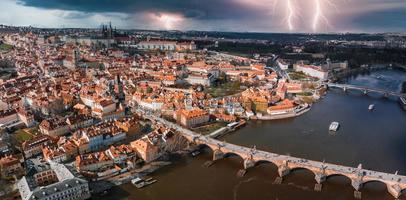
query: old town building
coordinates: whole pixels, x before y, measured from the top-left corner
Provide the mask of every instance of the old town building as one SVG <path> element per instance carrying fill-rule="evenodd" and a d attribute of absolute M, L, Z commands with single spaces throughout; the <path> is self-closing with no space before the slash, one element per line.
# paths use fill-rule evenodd
<path fill-rule="evenodd" d="M 26 159 L 38 155 L 42 153 L 42 148 L 45 146 L 53 145 L 56 143 L 55 138 L 52 137 L 47 135 L 38 135 L 40 136 L 36 136 L 30 140 L 26 141 L 22 143 L 22 148 L 24 155 Z"/>
<path fill-rule="evenodd" d="M 4 177 L 18 176 L 24 174 L 24 170 L 21 164 L 20 159 L 12 155 L 7 155 L 1 158 L 0 159 L 0 171 L 1 177 L 6 178 Z"/>
<path fill-rule="evenodd" d="M 207 111 L 201 109 L 195 108 L 197 109 L 187 110 L 183 109 L 178 111 L 174 113 L 174 118 L 181 124 L 186 127 L 194 127 L 201 124 L 208 122 L 210 117 Z"/>
<path fill-rule="evenodd" d="M 22 200 L 82 200 L 89 199 L 91 196 L 88 184 L 89 183 L 85 180 L 77 177 L 64 165 L 51 162 L 49 169 L 45 169 L 44 171 L 40 171 L 32 175 L 28 176 L 24 176 L 17 184 L 18 189 L 20 193 Z"/>

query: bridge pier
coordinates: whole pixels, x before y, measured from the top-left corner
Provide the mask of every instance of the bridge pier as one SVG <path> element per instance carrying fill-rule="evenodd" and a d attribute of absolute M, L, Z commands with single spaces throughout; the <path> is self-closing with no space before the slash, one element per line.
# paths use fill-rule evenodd
<path fill-rule="evenodd" d="M 357 199 L 362 199 L 362 193 L 359 191 L 354 191 L 354 198 Z"/>
<path fill-rule="evenodd" d="M 388 98 L 389 96 L 389 94 L 388 93 L 384 93 L 384 98 Z"/>
<path fill-rule="evenodd" d="M 367 90 L 363 90 L 363 94 L 366 95 L 368 94 L 368 91 Z"/>
<path fill-rule="evenodd" d="M 290 173 L 290 169 L 287 167 L 287 163 L 286 163 L 282 165 L 279 165 L 278 168 L 278 174 L 279 176 L 275 178 L 274 182 L 272 183 L 275 184 L 281 184 L 283 180 L 284 179 L 282 178 Z"/>
<path fill-rule="evenodd" d="M 346 92 L 347 90 L 347 88 L 345 87 L 343 87 L 343 91 Z"/>
<path fill-rule="evenodd" d="M 353 180 L 352 179 L 351 184 L 355 190 L 354 193 L 354 197 L 357 199 L 361 199 L 361 194 L 360 190 L 362 186 L 362 181 L 359 179 L 355 180 Z"/>
<path fill-rule="evenodd" d="M 360 180 L 353 180 L 352 179 L 351 184 L 356 191 L 359 191 L 362 187 L 362 181 Z"/>
<path fill-rule="evenodd" d="M 217 149 L 218 150 L 214 150 L 213 155 L 213 161 L 215 161 L 223 158 L 224 156 L 224 154 L 221 150 Z"/>
<path fill-rule="evenodd" d="M 402 192 L 402 190 L 399 185 L 387 185 L 388 192 L 394 197 L 396 198 L 394 199 L 398 199 L 401 196 Z"/>
<path fill-rule="evenodd" d="M 314 187 L 314 191 L 319 192 L 321 192 L 322 188 L 322 184 L 316 183 Z"/>
<path fill-rule="evenodd" d="M 247 170 L 247 169 L 255 166 L 255 161 L 253 159 L 247 158 L 248 159 L 244 159 L 243 165 L 244 163 L 244 169 Z"/>
<path fill-rule="evenodd" d="M 280 165 L 282 166 L 278 166 L 278 173 L 281 178 L 289 174 L 290 173 L 290 169 L 285 165 Z"/>
<path fill-rule="evenodd" d="M 314 190 L 320 192 L 322 189 L 322 183 L 326 180 L 326 176 L 324 174 L 320 174 L 318 172 L 315 176 L 315 179 L 317 183 L 315 185 Z"/>
<path fill-rule="evenodd" d="M 283 180 L 283 178 L 281 177 L 276 177 L 273 183 L 274 184 L 281 184 Z"/>
<path fill-rule="evenodd" d="M 316 182 L 319 184 L 323 183 L 326 179 L 326 176 L 323 174 L 316 174 L 315 177 Z"/>

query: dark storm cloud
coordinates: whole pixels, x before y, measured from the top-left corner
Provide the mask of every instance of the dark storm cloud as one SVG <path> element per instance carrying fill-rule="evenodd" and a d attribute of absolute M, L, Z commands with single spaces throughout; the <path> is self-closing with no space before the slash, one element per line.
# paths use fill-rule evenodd
<path fill-rule="evenodd" d="M 287 4 L 287 0 L 0 0 L 0 8 L 7 6 L 14 9 L 0 12 L 0 22 L 12 24 L 17 22 L 21 24 L 31 24 L 40 21 L 47 25 L 57 26 L 62 21 L 70 25 L 90 26 L 95 23 L 99 23 L 104 20 L 112 20 L 122 27 L 139 27 L 155 29 L 165 28 L 165 23 L 155 17 L 169 15 L 176 16 L 181 19 L 173 23 L 175 28 L 181 29 L 245 31 L 272 31 L 279 32 L 290 31 L 287 20 L 290 13 Z M 334 31 L 342 32 L 353 31 L 381 31 L 406 30 L 405 22 L 406 0 L 330 0 L 334 5 L 323 0 L 322 12 L 329 21 L 329 25 L 323 25 L 321 20 L 317 31 L 325 32 Z M 312 25 L 315 15 L 315 0 L 293 0 L 289 1 L 294 5 L 292 22 L 294 26 L 293 32 L 314 32 Z M 16 18 L 10 17 L 10 13 L 26 16 Z M 37 20 L 33 20 L 31 16 L 35 16 Z"/>
<path fill-rule="evenodd" d="M 19 4 L 38 8 L 80 11 L 88 13 L 91 12 L 115 12 L 131 14 L 135 14 L 146 11 L 153 12 L 169 12 L 178 13 L 188 18 L 199 19 L 217 19 L 244 18 L 258 16 L 262 15 L 262 13 L 257 11 L 258 9 L 247 6 L 247 4 L 236 3 L 236 1 L 230 0 L 119 0 L 115 1 L 111 0 L 18 0 Z"/>
<path fill-rule="evenodd" d="M 372 12 L 364 14 L 353 20 L 355 26 L 360 27 L 364 30 L 376 30 L 389 29 L 395 31 L 403 31 L 406 26 L 406 13 L 404 9 L 391 9 L 393 10 L 380 11 Z M 377 23 L 378 22 L 385 22 L 385 24 Z"/>

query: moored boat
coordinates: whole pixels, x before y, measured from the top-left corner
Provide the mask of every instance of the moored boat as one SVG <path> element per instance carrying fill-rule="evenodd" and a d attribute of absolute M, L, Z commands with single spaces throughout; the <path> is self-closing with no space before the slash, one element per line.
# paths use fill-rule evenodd
<path fill-rule="evenodd" d="M 138 177 L 137 177 L 133 179 L 132 178 L 131 183 L 139 189 L 154 183 L 158 181 L 157 180 L 150 178 L 146 178 L 148 179 L 144 180 Z"/>
<path fill-rule="evenodd" d="M 399 100 L 399 102 L 403 109 L 406 110 L 406 98 L 402 97 L 400 97 Z"/>
<path fill-rule="evenodd" d="M 200 154 L 200 151 L 196 150 L 197 151 L 194 151 L 190 154 L 194 157 Z"/>
<path fill-rule="evenodd" d="M 339 127 L 339 123 L 337 122 L 332 122 L 329 127 L 329 130 L 332 131 L 337 131 Z"/>

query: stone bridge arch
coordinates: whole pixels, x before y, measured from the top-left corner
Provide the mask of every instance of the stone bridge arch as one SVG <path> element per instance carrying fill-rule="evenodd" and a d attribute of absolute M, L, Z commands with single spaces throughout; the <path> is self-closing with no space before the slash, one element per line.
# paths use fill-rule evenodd
<path fill-rule="evenodd" d="M 241 158 L 243 160 L 245 160 L 246 157 L 247 156 L 238 152 L 230 151 L 227 149 L 215 147 L 213 147 L 213 161 L 218 160 L 224 158 L 235 156 Z"/>
<path fill-rule="evenodd" d="M 199 143 L 201 144 L 195 144 L 197 145 L 197 149 L 206 149 L 204 148 L 211 150 L 209 151 L 214 152 L 215 148 L 214 150 L 213 147 L 204 143 Z"/>
<path fill-rule="evenodd" d="M 224 152 L 223 158 L 234 157 L 238 157 L 243 160 L 245 159 L 245 156 L 235 152 L 230 151 L 226 152 L 228 151 L 223 151 L 223 154 Z"/>
<path fill-rule="evenodd" d="M 314 171 L 314 169 L 304 166 L 294 166 L 296 167 L 291 167 L 290 170 L 291 172 L 298 171 L 302 170 L 309 171 L 314 175 L 315 175 L 318 173 Z"/>
<path fill-rule="evenodd" d="M 335 177 L 340 177 L 345 179 L 346 180 L 345 183 L 352 187 L 356 190 L 358 191 L 360 189 L 360 185 L 359 182 L 358 182 L 354 180 L 349 176 L 345 174 L 339 173 L 329 173 L 331 174 L 326 174 L 324 178 L 323 182 L 328 182 L 326 181 L 330 180 Z"/>
<path fill-rule="evenodd" d="M 255 162 L 253 167 L 263 165 L 267 165 L 269 164 L 276 167 L 277 168 L 278 168 L 278 164 L 276 162 L 269 160 L 265 160 L 261 159 L 259 160 L 254 160 L 254 162 Z"/>
<path fill-rule="evenodd" d="M 406 196 L 406 187 L 401 189 L 401 194 L 400 195 Z"/>
<path fill-rule="evenodd" d="M 367 180 L 362 182 L 362 187 L 364 187 L 369 183 L 377 183 L 385 185 L 387 192 L 397 199 L 398 198 L 400 197 L 402 193 L 402 189 L 399 185 L 395 184 L 390 184 L 384 181 L 377 179 L 370 179 L 372 180 Z M 404 187 L 403 190 L 405 189 Z"/>
<path fill-rule="evenodd" d="M 309 172 L 313 175 L 314 175 L 314 178 L 318 185 L 319 184 L 320 184 L 325 181 L 326 176 L 324 174 L 320 174 L 319 172 L 314 170 L 313 168 L 304 166 L 295 166 L 290 168 L 290 172 L 299 171 L 301 170 Z"/>
<path fill-rule="evenodd" d="M 247 155 L 239 153 L 239 152 L 230 151 L 219 149 L 218 148 L 214 150 L 213 155 L 213 161 L 219 160 L 224 158 L 233 157 L 238 157 L 241 161 L 242 159 L 243 164 L 243 168 L 246 169 L 251 168 L 253 164 L 252 160 L 249 158 L 247 158 Z"/>
<path fill-rule="evenodd" d="M 332 173 L 329 169 L 326 173 L 325 180 L 327 180 L 332 177 L 338 177 L 336 176 L 344 177 L 348 180 L 349 180 L 352 187 L 357 191 L 359 191 L 362 187 L 363 183 L 361 178 L 354 176 L 356 175 L 341 173 L 337 173 L 336 171 L 332 171 Z"/>
<path fill-rule="evenodd" d="M 344 174 L 337 173 L 334 173 L 326 175 L 326 181 L 334 177 L 344 177 L 350 184 L 352 180 L 351 177 L 348 176 Z"/>
<path fill-rule="evenodd" d="M 194 138 L 187 136 L 189 135 L 182 134 L 178 134 L 180 140 L 185 141 L 187 144 L 187 148 L 193 147 L 194 146 L 199 145 L 195 140 Z"/>
<path fill-rule="evenodd" d="M 261 159 L 257 160 L 254 158 L 249 157 L 251 156 L 246 156 L 244 160 L 244 169 L 246 169 L 246 170 L 250 168 L 253 168 L 260 165 L 270 164 L 275 167 L 278 168 L 278 164 L 274 162 L 269 160 L 265 160 Z"/>
<path fill-rule="evenodd" d="M 364 186 L 369 183 L 378 183 L 382 184 L 386 186 L 389 185 L 387 183 L 381 180 L 375 179 L 370 179 L 372 180 L 367 180 L 362 182 L 363 187 Z"/>

